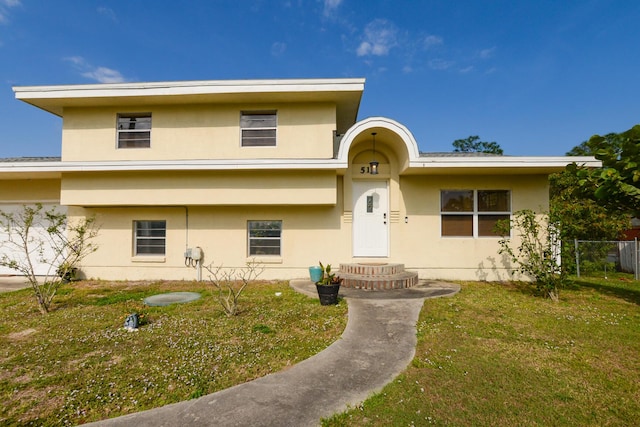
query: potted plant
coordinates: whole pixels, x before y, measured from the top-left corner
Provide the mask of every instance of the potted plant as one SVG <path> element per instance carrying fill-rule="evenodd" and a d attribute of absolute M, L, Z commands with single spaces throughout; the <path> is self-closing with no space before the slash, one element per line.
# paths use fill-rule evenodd
<path fill-rule="evenodd" d="M 342 279 L 331 272 L 331 267 L 330 263 L 325 266 L 320 262 L 320 267 L 322 271 L 322 278 L 316 282 L 316 286 L 321 305 L 334 305 L 338 303 L 338 293 Z"/>

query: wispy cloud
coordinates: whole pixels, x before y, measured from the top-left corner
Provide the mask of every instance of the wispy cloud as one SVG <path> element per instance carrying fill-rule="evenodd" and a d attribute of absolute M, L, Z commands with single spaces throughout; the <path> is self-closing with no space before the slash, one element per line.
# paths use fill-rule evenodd
<path fill-rule="evenodd" d="M 89 63 L 81 56 L 65 57 L 64 60 L 72 64 L 75 69 L 79 71 L 81 76 L 95 81 L 101 83 L 121 83 L 126 81 L 126 80 L 119 71 L 101 66 L 94 66 Z"/>
<path fill-rule="evenodd" d="M 21 5 L 21 0 L 0 0 L 0 24 L 9 24 L 9 10 L 12 8 L 17 7 Z"/>
<path fill-rule="evenodd" d="M 438 58 L 430 60 L 428 64 L 431 69 L 438 70 L 446 70 L 453 66 L 454 62 L 453 61 L 449 61 L 441 58 Z"/>
<path fill-rule="evenodd" d="M 271 55 L 274 56 L 281 56 L 285 51 L 287 46 L 285 43 L 281 42 L 274 42 L 271 47 Z"/>
<path fill-rule="evenodd" d="M 329 16 L 333 14 L 340 5 L 341 4 L 343 0 L 324 0 L 324 4 L 323 15 L 325 16 Z"/>
<path fill-rule="evenodd" d="M 366 56 L 370 55 L 377 56 L 384 56 L 388 54 L 390 50 L 398 45 L 397 36 L 398 38 L 398 30 L 393 24 L 386 20 L 382 19 L 377 19 L 367 24 L 364 30 L 363 39 L 356 51 L 358 56 Z"/>
<path fill-rule="evenodd" d="M 430 36 L 425 37 L 423 42 L 424 48 L 428 49 L 435 46 L 444 44 L 443 43 L 443 39 L 441 37 L 433 35 L 428 35 Z"/>
<path fill-rule="evenodd" d="M 483 49 L 478 52 L 477 56 L 481 59 L 488 59 L 494 56 L 496 49 L 496 47 L 490 47 L 492 48 Z"/>
<path fill-rule="evenodd" d="M 117 16 L 113 9 L 106 7 L 102 6 L 97 9 L 98 13 L 110 19 L 115 22 L 118 22 Z"/>

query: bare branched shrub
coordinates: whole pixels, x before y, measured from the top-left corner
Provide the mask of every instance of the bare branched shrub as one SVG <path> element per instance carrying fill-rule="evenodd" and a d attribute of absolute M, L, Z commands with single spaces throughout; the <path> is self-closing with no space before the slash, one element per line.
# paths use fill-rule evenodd
<path fill-rule="evenodd" d="M 33 289 L 40 311 L 44 314 L 49 312 L 52 302 L 60 286 L 74 276 L 81 260 L 98 248 L 91 241 L 99 234 L 93 217 L 69 221 L 66 215 L 58 212 L 53 207 L 47 210 L 40 204 L 34 205 L 25 205 L 19 212 L 11 213 L 0 211 L 0 229 L 6 234 L 6 240 L 0 242 L 0 246 L 10 249 L 0 257 L 0 265 L 14 270 L 23 275 Z M 36 264 L 45 264 L 48 270 L 40 280 L 36 274 Z"/>
<path fill-rule="evenodd" d="M 265 268 L 261 263 L 251 260 L 246 263 L 246 267 L 242 268 L 225 268 L 221 265 L 215 267 L 213 263 L 204 267 L 209 273 L 209 280 L 217 292 L 217 298 L 227 316 L 231 317 L 239 314 L 239 308 L 238 301 L 243 291 L 250 282 L 256 280 L 263 272 Z"/>

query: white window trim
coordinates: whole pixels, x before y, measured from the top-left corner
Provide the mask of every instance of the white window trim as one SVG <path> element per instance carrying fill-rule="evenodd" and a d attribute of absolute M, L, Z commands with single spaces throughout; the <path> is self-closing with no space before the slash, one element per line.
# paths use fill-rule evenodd
<path fill-rule="evenodd" d="M 259 220 L 255 219 L 253 220 L 247 220 L 247 259 L 251 259 L 262 260 L 261 262 L 265 262 L 264 260 L 277 260 L 282 258 L 283 248 L 283 220 Z M 272 237 L 263 237 L 260 239 L 275 240 L 279 240 L 279 254 L 266 254 L 252 255 L 251 252 L 251 230 L 250 226 L 251 222 L 280 222 L 280 235 L 278 238 Z"/>
<path fill-rule="evenodd" d="M 152 113 L 148 112 L 136 113 L 131 112 L 127 113 L 116 113 L 116 140 L 115 142 L 117 150 L 128 150 L 143 149 L 147 149 L 151 148 L 152 144 L 152 134 L 153 126 Z M 144 132 L 149 132 L 149 147 L 120 147 L 120 134 L 125 132 L 129 133 Z M 119 122 L 120 117 L 145 117 L 147 116 L 151 119 L 151 124 L 150 129 L 122 129 L 122 130 L 118 128 Z"/>
<path fill-rule="evenodd" d="M 145 220 L 133 220 L 132 258 L 134 261 L 155 262 L 164 262 L 166 257 L 167 249 L 167 221 L 163 219 L 149 219 Z M 141 222 L 158 222 L 162 221 L 165 223 L 165 235 L 162 239 L 164 242 L 164 254 L 138 254 L 138 245 L 137 224 Z M 154 238 L 159 240 L 162 238 Z"/>
<path fill-rule="evenodd" d="M 278 114 L 277 110 L 273 109 L 274 110 L 241 110 L 240 115 L 239 124 L 240 122 L 239 130 L 240 128 L 239 143 L 240 147 L 244 149 L 250 148 L 251 149 L 269 149 L 276 148 L 278 145 L 279 136 L 278 127 Z M 254 146 L 250 145 L 246 146 L 243 143 L 243 131 L 245 128 L 242 127 L 242 117 L 245 115 L 273 114 L 275 117 L 275 127 L 269 127 L 247 128 L 246 129 L 257 130 L 268 130 L 275 129 L 275 143 L 272 145 Z"/>
<path fill-rule="evenodd" d="M 501 188 L 493 189 L 474 189 L 472 190 L 467 188 L 461 189 L 454 189 L 448 188 L 439 190 L 439 216 L 440 238 L 447 239 L 498 239 L 502 236 L 479 236 L 478 229 L 478 216 L 501 215 L 508 215 L 510 220 L 512 219 L 513 207 L 512 203 L 513 191 L 510 189 Z M 461 212 L 442 212 L 442 191 L 473 191 L 473 211 Z M 509 191 L 509 203 L 510 211 L 486 211 L 478 212 L 478 191 Z M 442 231 L 442 216 L 472 216 L 472 226 L 473 236 L 443 236 Z M 507 237 L 511 237 L 511 228 L 510 233 Z"/>

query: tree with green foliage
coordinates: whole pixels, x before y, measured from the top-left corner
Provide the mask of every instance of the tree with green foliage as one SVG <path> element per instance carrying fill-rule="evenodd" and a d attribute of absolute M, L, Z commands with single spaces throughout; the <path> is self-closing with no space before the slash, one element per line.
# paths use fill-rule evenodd
<path fill-rule="evenodd" d="M 594 151 L 597 147 L 592 146 L 591 140 L 587 140 L 576 146 L 566 153 L 567 156 L 593 156 L 597 153 Z M 607 146 L 611 147 L 615 150 L 620 150 L 621 140 L 620 135 L 615 133 L 610 133 L 603 136 L 603 140 L 602 144 L 606 144 Z"/>
<path fill-rule="evenodd" d="M 48 313 L 55 295 L 61 286 L 74 276 L 81 260 L 98 249 L 91 241 L 97 236 L 98 230 L 93 217 L 70 221 L 65 214 L 59 212 L 54 208 L 46 209 L 40 204 L 30 206 L 26 205 L 17 213 L 0 212 L 0 228 L 7 237 L 5 241 L 0 242 L 0 246 L 8 249 L 0 258 L 0 265 L 14 270 L 23 275 L 32 288 L 42 315 Z M 47 265 L 48 269 L 44 277 L 38 277 L 36 270 L 36 263 Z"/>
<path fill-rule="evenodd" d="M 502 220 L 497 222 L 496 231 L 502 236 L 499 242 L 499 254 L 505 255 L 514 267 L 513 274 L 519 273 L 531 279 L 539 293 L 555 301 L 559 300 L 559 291 L 566 283 L 566 276 L 559 262 L 559 248 L 555 224 L 550 221 L 548 215 L 539 215 L 530 210 L 523 210 L 514 213 L 511 220 Z M 520 244 L 516 247 L 512 246 L 512 233 L 516 233 Z"/>
<path fill-rule="evenodd" d="M 476 135 L 477 136 L 469 136 L 468 138 L 455 140 L 452 144 L 454 148 L 454 152 L 477 152 L 493 154 L 498 155 L 503 155 L 503 151 L 499 144 L 495 142 L 488 142 L 480 141 L 480 137 Z"/>
<path fill-rule="evenodd" d="M 615 240 L 619 239 L 621 232 L 630 227 L 630 216 L 624 212 L 618 211 L 611 212 L 596 202 L 593 195 L 595 188 L 580 187 L 578 176 L 566 170 L 551 175 L 549 179 L 550 185 L 550 196 L 549 211 L 550 219 L 557 227 L 558 238 L 562 243 L 562 268 L 566 273 L 575 273 L 575 247 L 573 243 L 576 240 Z"/>
<path fill-rule="evenodd" d="M 603 165 L 602 169 L 587 169 L 575 164 L 569 165 L 568 170 L 578 178 L 579 190 L 584 193 L 588 193 L 593 189 L 594 200 L 607 209 L 608 212 L 620 212 L 640 217 L 640 125 L 637 125 L 627 131 L 617 134 L 609 134 L 603 137 L 598 135 L 591 137 L 584 146 L 598 159 L 602 161 Z"/>
<path fill-rule="evenodd" d="M 632 138 L 633 130 L 621 134 L 611 133 L 601 136 L 595 136 L 568 151 L 567 156 L 595 156 L 603 161 L 603 169 L 588 169 L 572 163 L 562 172 L 550 175 L 550 216 L 552 221 L 558 225 L 558 233 L 563 244 L 562 249 L 563 269 L 572 274 L 575 270 L 575 252 L 574 239 L 599 241 L 618 240 L 622 231 L 630 227 L 630 218 L 635 214 L 634 209 L 629 209 L 628 200 L 617 200 L 612 197 L 620 192 L 607 193 L 611 187 L 618 185 L 615 179 L 605 185 L 606 178 L 612 174 L 621 177 L 616 168 L 620 168 L 623 175 L 627 174 L 629 166 L 635 162 L 628 157 L 634 150 L 632 146 L 636 144 Z M 602 251 L 606 252 L 606 248 L 602 246 Z M 628 199 L 625 195 L 621 199 Z"/>

